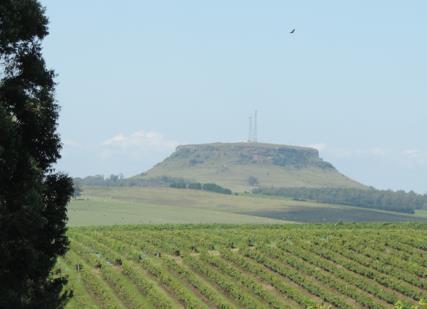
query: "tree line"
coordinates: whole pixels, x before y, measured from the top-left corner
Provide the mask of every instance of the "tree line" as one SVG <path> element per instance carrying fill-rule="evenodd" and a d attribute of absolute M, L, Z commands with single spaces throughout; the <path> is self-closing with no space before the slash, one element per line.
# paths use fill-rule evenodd
<path fill-rule="evenodd" d="M 414 213 L 416 209 L 421 209 L 427 206 L 427 195 L 416 194 L 414 191 L 407 192 L 403 191 L 379 190 L 372 188 L 367 189 L 347 188 L 308 188 L 304 187 L 286 188 L 255 188 L 252 193 L 258 194 L 282 196 L 299 200 L 310 200 L 325 203 L 340 204 L 358 207 L 378 209 L 407 213 Z"/>
<path fill-rule="evenodd" d="M 122 174 L 113 174 L 106 177 L 103 175 L 99 175 L 89 176 L 82 178 L 74 178 L 74 183 L 83 186 L 104 186 L 108 187 L 123 186 L 137 186 L 141 187 L 154 186 L 168 186 L 173 183 L 179 183 L 183 182 L 188 183 L 189 181 L 179 177 L 161 176 L 149 178 L 124 178 Z"/>
<path fill-rule="evenodd" d="M 225 194 L 230 194 L 234 193 L 230 189 L 222 187 L 214 183 L 207 183 L 193 182 L 185 178 L 165 176 L 161 176 L 150 178 L 124 178 L 123 175 L 115 175 L 113 174 L 108 177 L 104 177 L 103 175 L 88 176 L 84 178 L 74 178 L 74 186 L 77 192 L 84 186 L 107 187 L 137 186 L 140 187 L 167 187 L 183 189 L 187 189 L 200 190 Z"/>
<path fill-rule="evenodd" d="M 201 190 L 206 191 L 224 194 L 232 194 L 232 192 L 230 189 L 222 187 L 214 183 L 203 183 L 193 182 L 189 183 L 181 182 L 175 182 L 170 184 L 170 187 L 174 188 L 185 189 Z"/>

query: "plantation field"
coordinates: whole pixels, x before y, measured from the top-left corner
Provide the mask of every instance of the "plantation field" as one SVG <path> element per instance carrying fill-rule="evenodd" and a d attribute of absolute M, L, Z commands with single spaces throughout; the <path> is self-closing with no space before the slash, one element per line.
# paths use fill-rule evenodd
<path fill-rule="evenodd" d="M 427 224 L 356 224 L 308 225 L 155 225 L 73 228 L 69 230 L 71 249 L 64 258 L 59 260 L 58 265 L 69 277 L 69 287 L 74 290 L 74 297 L 66 308 L 291 308 L 303 308 L 321 305 L 336 308 L 392 308 L 397 301 L 407 305 L 415 305 L 427 297 Z"/>
<path fill-rule="evenodd" d="M 127 187 L 101 187 L 93 188 L 85 187 L 82 196 L 77 200 L 72 200 L 68 208 L 69 226 L 109 225 L 120 224 L 159 224 L 198 223 L 243 224 L 262 223 L 269 224 L 274 223 L 305 222 L 372 221 L 427 221 L 427 213 L 419 213 L 415 216 L 398 213 L 305 201 L 297 201 L 285 198 L 251 195 L 227 195 L 187 189 Z"/>

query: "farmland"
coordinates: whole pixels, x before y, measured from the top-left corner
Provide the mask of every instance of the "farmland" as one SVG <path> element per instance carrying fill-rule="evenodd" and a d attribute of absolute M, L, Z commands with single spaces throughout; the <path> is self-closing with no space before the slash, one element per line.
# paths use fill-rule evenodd
<path fill-rule="evenodd" d="M 302 308 L 319 306 L 342 308 L 392 308 L 397 301 L 407 305 L 415 305 L 427 297 L 427 225 L 422 223 L 378 224 L 340 224 L 318 225 L 136 225 L 105 227 L 77 227 L 68 229 L 72 247 L 65 257 L 59 260 L 58 265 L 70 278 L 69 287 L 74 290 L 74 296 L 68 308 L 254 308 Z"/>
<path fill-rule="evenodd" d="M 422 211 L 414 215 L 346 206 L 295 200 L 280 197 L 239 194 L 238 196 L 213 193 L 195 190 L 184 190 L 169 188 L 107 187 L 84 187 L 83 194 L 78 200 L 73 200 L 68 207 L 69 226 L 80 226 L 126 224 L 163 224 L 200 223 L 241 224 L 262 223 L 266 224 L 277 223 L 302 222 L 308 223 L 349 221 L 353 222 L 358 221 L 427 221 L 427 213 Z"/>

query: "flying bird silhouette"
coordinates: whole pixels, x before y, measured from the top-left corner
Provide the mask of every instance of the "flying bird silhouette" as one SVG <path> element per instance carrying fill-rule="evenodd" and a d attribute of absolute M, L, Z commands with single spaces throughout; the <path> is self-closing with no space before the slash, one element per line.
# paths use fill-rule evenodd
<path fill-rule="evenodd" d="M 296 29 L 292 29 L 290 32 L 290 34 L 294 34 L 295 30 Z"/>

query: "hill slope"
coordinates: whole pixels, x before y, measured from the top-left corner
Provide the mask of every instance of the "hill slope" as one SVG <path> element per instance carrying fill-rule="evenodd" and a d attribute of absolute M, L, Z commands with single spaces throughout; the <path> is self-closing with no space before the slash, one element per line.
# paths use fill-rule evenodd
<path fill-rule="evenodd" d="M 312 148 L 260 143 L 214 143 L 208 144 L 178 146 L 174 153 L 141 176 L 146 179 L 162 176 L 178 177 L 202 183 L 212 182 L 236 191 L 250 190 L 254 184 L 249 185 L 249 177 L 260 186 L 268 187 L 272 186 L 277 187 L 350 187 L 363 188 L 364 186 L 338 172 L 331 164 L 321 159 L 317 150 Z"/>

